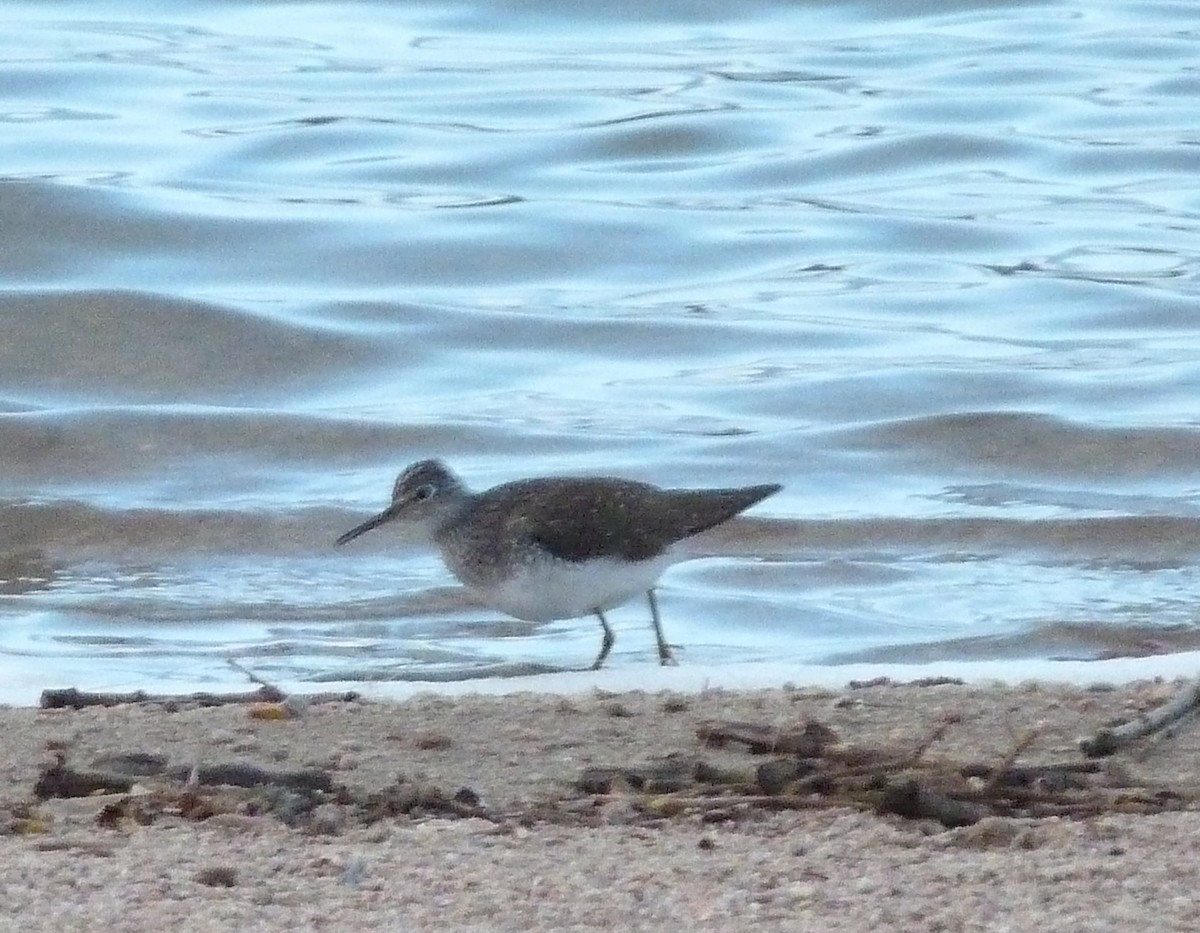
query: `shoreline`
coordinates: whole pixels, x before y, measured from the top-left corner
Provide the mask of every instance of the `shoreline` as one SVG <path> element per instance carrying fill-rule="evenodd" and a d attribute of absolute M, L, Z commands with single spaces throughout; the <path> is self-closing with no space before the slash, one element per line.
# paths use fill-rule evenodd
<path fill-rule="evenodd" d="M 244 705 L 168 710 L 160 704 L 65 710 L 0 707 L 0 815 L 5 821 L 0 891 L 27 930 L 156 930 L 183 922 L 192 930 L 264 929 L 704 929 L 767 928 L 1122 929 L 1153 916 L 1156 930 L 1200 927 L 1190 856 L 1200 838 L 1200 817 L 1189 797 L 1153 813 L 1108 812 L 1084 817 L 986 817 L 960 829 L 839 804 L 777 810 L 750 805 L 689 810 L 671 788 L 649 795 L 619 783 L 600 794 L 579 789 L 584 771 L 696 756 L 721 769 L 745 766 L 745 750 L 707 747 L 696 739 L 701 724 L 722 719 L 784 729 L 815 721 L 833 730 L 841 744 L 911 749 L 926 742 L 929 760 L 1001 762 L 1019 745 L 1019 762 L 1035 764 L 1080 757 L 1078 739 L 1100 727 L 1162 704 L 1178 685 L 1160 680 L 1090 688 L 1062 684 L 812 687 L 678 691 L 418 695 L 405 700 L 298 703 L 299 716 L 284 719 Z M 288 795 L 224 791 L 165 797 L 153 778 L 140 779 L 125 793 L 34 801 L 31 791 L 48 762 L 62 754 L 75 767 L 90 768 L 135 754 L 160 757 L 187 771 L 233 760 L 298 771 L 320 769 L 348 789 L 292 825 L 277 807 Z M 1105 761 L 1106 772 L 1132 782 L 1138 793 L 1200 787 L 1200 731 L 1186 719 L 1173 736 Z M 384 800 L 392 809 L 385 814 L 345 805 L 344 800 Z M 186 812 L 179 800 L 200 801 L 214 812 Z"/>
<path fill-rule="evenodd" d="M 640 690 L 696 693 L 708 689 L 751 690 L 769 689 L 790 684 L 838 690 L 850 683 L 886 678 L 902 683 L 933 677 L 949 677 L 975 684 L 1013 685 L 1031 681 L 1064 685 L 1121 684 L 1155 678 L 1187 678 L 1200 673 L 1200 651 L 1181 651 L 1161 654 L 1116 657 L 1099 660 L 1033 658 L 892 663 L 811 664 L 748 662 L 717 665 L 682 665 L 665 667 L 649 663 L 632 663 L 596 671 L 582 670 L 547 672 L 525 665 L 506 665 L 457 679 L 325 680 L 321 682 L 266 678 L 289 695 L 355 692 L 365 698 L 382 701 L 401 701 L 428 694 L 451 696 L 532 693 L 575 696 L 599 689 L 617 693 Z M 44 689 L 73 687 L 96 692 L 126 693 L 139 690 L 159 694 L 241 691 L 253 686 L 244 666 L 234 663 L 222 666 L 223 677 L 191 680 L 133 681 L 99 671 L 68 668 L 49 683 L 43 666 L 32 667 L 29 657 L 0 655 L 0 706 L 36 707 Z"/>

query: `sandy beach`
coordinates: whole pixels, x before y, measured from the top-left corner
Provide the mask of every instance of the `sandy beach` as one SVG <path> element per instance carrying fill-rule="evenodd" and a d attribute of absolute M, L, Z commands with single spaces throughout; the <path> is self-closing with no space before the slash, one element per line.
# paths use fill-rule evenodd
<path fill-rule="evenodd" d="M 899 685 L 691 693 L 416 697 L 402 702 L 330 701 L 202 706 L 149 703 L 78 709 L 2 708 L 0 928 L 16 930 L 306 930 L 817 929 L 840 930 L 1190 930 L 1200 928 L 1195 857 L 1200 820 L 1192 802 L 1200 773 L 1200 732 L 1186 722 L 1172 736 L 1103 760 L 1104 780 L 1130 789 L 1111 792 L 1101 813 L 1030 816 L 988 815 L 952 829 L 931 818 L 908 818 L 812 792 L 758 793 L 671 783 L 670 774 L 692 774 L 698 761 L 715 774 L 749 773 L 779 755 L 753 755 L 738 741 L 715 745 L 697 737 L 715 723 L 737 723 L 782 735 L 816 729 L 838 748 L 907 750 L 914 770 L 976 762 L 998 766 L 1082 762 L 1079 737 L 1163 703 L 1178 683 L 1144 682 L 1119 687 Z M 93 787 L 86 796 L 44 798 L 57 770 L 92 776 L 144 767 L 124 788 Z M 280 776 L 281 786 L 234 788 L 207 783 L 217 767 L 254 768 Z"/>

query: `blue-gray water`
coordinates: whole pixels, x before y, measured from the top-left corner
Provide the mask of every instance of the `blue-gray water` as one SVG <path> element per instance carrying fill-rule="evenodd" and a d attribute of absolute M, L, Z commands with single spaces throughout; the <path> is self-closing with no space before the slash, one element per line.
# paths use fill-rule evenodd
<path fill-rule="evenodd" d="M 786 488 L 666 575 L 660 600 L 682 664 L 871 658 L 1092 656 L 1196 644 L 1200 514 L 1200 26 L 1194 2 L 895 2 L 318 4 L 210 3 L 7 3 L 0 15 L 0 661 L 57 687 L 241 683 L 228 657 L 265 676 L 301 680 L 467 676 L 512 665 L 586 665 L 599 644 L 594 620 L 523 624 L 472 605 L 430 552 L 385 530 L 335 551 L 332 539 L 386 502 L 393 474 L 414 458 L 441 455 L 478 487 L 530 474 L 612 472 L 675 486 L 782 482 Z M 615 668 L 655 664 L 644 606 L 616 611 Z"/>

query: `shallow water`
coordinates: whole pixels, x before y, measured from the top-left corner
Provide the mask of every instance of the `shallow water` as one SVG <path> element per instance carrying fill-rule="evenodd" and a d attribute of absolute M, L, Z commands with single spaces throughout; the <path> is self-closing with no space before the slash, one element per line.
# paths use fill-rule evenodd
<path fill-rule="evenodd" d="M 473 605 L 428 550 L 388 529 L 335 551 L 333 538 L 385 503 L 394 473 L 418 457 L 443 456 L 477 487 L 537 473 L 617 473 L 669 485 L 785 484 L 745 520 L 692 544 L 699 559 L 668 571 L 661 594 L 665 625 L 682 663 L 1008 657 L 1096 656 L 1194 647 L 1200 537 L 1200 71 L 1200 36 L 1193 3 L 868 3 L 634 4 L 565 10 L 557 3 L 257 5 L 242 3 L 6 5 L 0 49 L 0 654 L 57 685 L 132 686 L 242 682 L 229 657 L 264 676 L 313 681 L 471 676 L 587 664 L 599 644 L 594 620 L 521 623 Z M 638 602 L 616 612 L 615 667 L 654 664 L 646 609 Z"/>

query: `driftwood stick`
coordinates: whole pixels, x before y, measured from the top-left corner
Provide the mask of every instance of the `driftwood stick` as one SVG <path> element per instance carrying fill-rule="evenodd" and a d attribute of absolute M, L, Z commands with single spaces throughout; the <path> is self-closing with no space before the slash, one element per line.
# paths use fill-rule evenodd
<path fill-rule="evenodd" d="M 172 709 L 188 706 L 208 707 L 235 704 L 280 703 L 288 698 L 282 691 L 268 684 L 250 692 L 221 694 L 204 692 L 188 694 L 151 694 L 141 691 L 126 693 L 100 693 L 81 691 L 75 688 L 46 689 L 41 693 L 40 706 L 44 709 L 81 709 L 94 706 L 109 707 L 128 704 L 159 705 Z M 329 702 L 350 702 L 360 698 L 356 692 L 306 695 L 305 700 L 310 703 Z"/>
<path fill-rule="evenodd" d="M 1070 761 L 1068 762 L 1054 762 L 1041 765 L 1013 765 L 1001 772 L 1001 783 L 1008 785 L 1030 784 L 1039 779 L 1062 779 L 1071 774 L 1093 774 L 1101 772 L 1106 766 L 1094 761 Z M 981 762 L 973 762 L 960 766 L 959 772 L 963 778 L 988 778 L 996 772 L 995 766 Z"/>
<path fill-rule="evenodd" d="M 267 688 L 260 688 L 253 692 L 234 694 L 217 694 L 205 692 L 183 695 L 156 695 L 140 691 L 128 693 L 100 693 L 81 691 L 75 688 L 43 690 L 39 705 L 44 709 L 56 709 L 69 708 L 77 710 L 93 706 L 108 707 L 129 704 L 161 704 L 168 703 L 183 704 L 187 703 L 202 706 L 213 706 L 237 703 L 280 702 L 286 697 L 277 691 Z"/>
<path fill-rule="evenodd" d="M 877 807 L 877 812 L 884 814 L 892 813 L 910 819 L 933 819 L 948 828 L 962 827 L 975 823 L 994 812 L 993 808 L 982 802 L 966 801 L 926 786 L 915 780 L 908 780 L 888 785 Z"/>
<path fill-rule="evenodd" d="M 909 758 L 909 766 L 915 766 L 930 748 L 942 739 L 952 726 L 961 722 L 961 717 L 954 712 L 945 716 L 925 738 L 913 749 Z"/>
<path fill-rule="evenodd" d="M 59 753 L 54 762 L 43 767 L 34 788 L 34 794 L 38 799 L 84 797 L 99 793 L 127 793 L 134 784 L 133 779 L 126 776 L 96 771 L 80 771 L 66 765 L 66 755 Z"/>
<path fill-rule="evenodd" d="M 1005 776 L 1009 774 L 1018 757 L 1034 742 L 1039 733 L 1039 729 L 1032 729 L 1027 732 L 1016 742 L 1005 757 L 995 768 L 985 784 L 985 792 L 989 794 L 994 793 L 999 785 L 1004 782 Z"/>
<path fill-rule="evenodd" d="M 235 762 L 211 765 L 184 766 L 170 769 L 170 776 L 191 786 L 229 785 L 242 787 L 277 786 L 299 791 L 332 791 L 333 783 L 331 774 L 323 769 L 278 770 L 261 767 L 251 763 Z"/>
<path fill-rule="evenodd" d="M 794 754 L 801 757 L 820 757 L 826 748 L 837 740 L 836 734 L 823 724 L 810 721 L 800 728 L 780 729 L 758 723 L 728 720 L 707 720 L 697 727 L 696 734 L 701 741 L 710 746 L 720 746 L 731 743 L 743 744 L 754 754 Z"/>
<path fill-rule="evenodd" d="M 1195 711 L 1200 704 L 1200 679 L 1191 680 L 1166 703 L 1119 726 L 1102 728 L 1092 736 L 1081 740 L 1080 745 L 1083 754 L 1088 757 L 1100 757 L 1109 755 L 1143 737 L 1157 732 L 1186 715 Z"/>
<path fill-rule="evenodd" d="M 776 795 L 760 794 L 670 794 L 660 795 L 659 799 L 669 801 L 672 809 L 678 812 L 699 810 L 704 811 L 717 809 L 722 810 L 739 807 L 754 807 L 769 810 L 789 810 L 828 809 L 848 806 L 844 798 L 823 797 L 807 795 L 780 794 Z"/>

